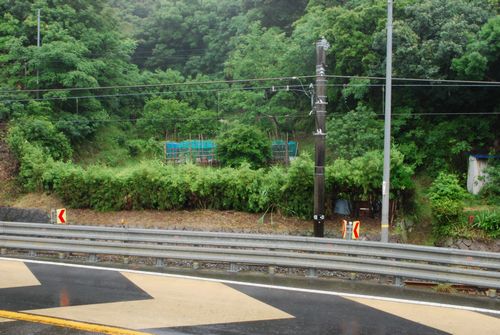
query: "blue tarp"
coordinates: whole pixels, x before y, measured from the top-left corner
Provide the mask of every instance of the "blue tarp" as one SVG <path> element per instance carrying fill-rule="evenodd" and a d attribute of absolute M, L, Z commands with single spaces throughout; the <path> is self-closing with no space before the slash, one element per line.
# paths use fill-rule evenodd
<path fill-rule="evenodd" d="M 202 156 L 212 159 L 216 149 L 216 143 L 212 140 L 189 140 L 191 141 L 175 142 L 165 142 L 167 159 L 176 158 L 187 153 L 191 153 L 194 158 Z M 272 143 L 273 156 L 283 156 L 285 151 L 285 141 L 281 140 L 274 140 Z M 294 141 L 289 141 L 288 143 L 289 157 L 296 157 L 298 154 L 298 144 Z"/>
<path fill-rule="evenodd" d="M 298 147 L 297 142 L 293 141 L 289 141 L 288 144 L 289 157 L 294 157 L 298 155 Z M 272 150 L 275 151 L 285 151 L 285 141 L 281 140 L 274 140 L 272 143 Z"/>

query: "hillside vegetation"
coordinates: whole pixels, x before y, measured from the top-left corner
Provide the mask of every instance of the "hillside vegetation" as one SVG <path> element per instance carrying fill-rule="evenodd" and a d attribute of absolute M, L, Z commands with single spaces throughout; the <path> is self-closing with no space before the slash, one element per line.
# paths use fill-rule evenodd
<path fill-rule="evenodd" d="M 382 175 L 383 120 L 386 30 L 386 0 L 148 0 L 128 1 L 0 0 L 0 120 L 3 131 L 2 143 L 8 143 L 19 164 L 17 182 L 22 191 L 43 191 L 58 194 L 68 206 L 103 210 L 208 208 L 263 212 L 278 210 L 292 216 L 311 217 L 313 165 L 308 148 L 290 167 L 270 167 L 269 140 L 288 136 L 309 143 L 314 126 L 310 97 L 315 71 L 315 42 L 323 36 L 332 44 L 327 56 L 328 91 L 327 184 L 329 209 L 335 199 L 371 200 L 379 198 Z M 392 179 L 392 198 L 398 203 L 401 216 L 419 221 L 423 206 L 431 206 L 436 235 L 470 236 L 470 230 L 479 229 L 492 237 L 498 237 L 498 163 L 491 163 L 489 183 L 481 196 L 474 198 L 456 191 L 464 186 L 469 153 L 497 154 L 499 146 L 500 112 L 500 4 L 498 0 L 401 0 L 394 3 L 394 57 Z M 221 167 L 198 167 L 191 164 L 174 166 L 164 164 L 161 140 L 215 139 L 220 147 Z M 437 179 L 430 190 L 415 194 L 415 176 Z M 465 227 L 469 215 L 463 209 L 471 204 L 485 206 L 488 210 L 476 212 L 473 227 Z M 41 41 L 37 47 L 37 9 L 41 14 Z M 439 193 L 452 186 L 454 197 Z"/>

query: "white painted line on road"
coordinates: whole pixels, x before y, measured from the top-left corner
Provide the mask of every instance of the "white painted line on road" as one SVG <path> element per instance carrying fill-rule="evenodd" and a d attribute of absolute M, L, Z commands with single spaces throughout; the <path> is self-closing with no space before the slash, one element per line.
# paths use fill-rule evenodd
<path fill-rule="evenodd" d="M 359 298 L 376 300 L 430 306 L 437 307 L 448 308 L 500 315 L 500 310 L 495 310 L 466 306 L 411 300 L 376 296 L 357 294 L 320 290 L 300 288 L 244 282 L 220 279 L 208 278 L 192 276 L 154 272 L 106 267 L 77 264 L 73 264 L 47 261 L 31 260 L 16 258 L 0 257 L 0 260 L 15 261 L 29 263 L 81 268 L 97 270 L 133 273 L 157 276 L 196 280 L 254 287 L 298 292 L 319 294 L 343 297 L 352 298 Z"/>

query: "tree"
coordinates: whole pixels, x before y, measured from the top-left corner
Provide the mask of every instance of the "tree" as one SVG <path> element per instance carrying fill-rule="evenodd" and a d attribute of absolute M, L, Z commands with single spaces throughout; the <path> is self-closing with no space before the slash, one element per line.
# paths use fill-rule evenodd
<path fill-rule="evenodd" d="M 95 115 L 103 110 L 114 112 L 122 109 L 120 101 L 110 96 L 105 99 L 96 99 L 94 95 L 112 95 L 112 91 L 86 89 L 74 90 L 63 90 L 72 87 L 90 88 L 99 86 L 122 85 L 138 78 L 137 68 L 130 64 L 130 56 L 136 44 L 121 34 L 116 27 L 117 22 L 114 15 L 104 2 L 86 0 L 69 2 L 58 0 L 48 2 L 18 1 L 5 1 L 0 2 L 0 12 L 4 20 L 0 25 L 0 77 L 9 89 L 60 89 L 52 92 L 40 92 L 38 97 L 48 100 L 52 110 L 50 118 L 57 119 L 63 114 L 66 121 L 72 118 L 68 114 L 77 114 L 75 125 L 89 123 Z M 41 48 L 36 47 L 36 27 L 37 23 L 36 12 L 41 9 Z M 37 97 L 33 94 L 11 93 L 8 98 L 11 102 Z M 82 130 L 74 134 L 67 132 L 73 143 L 81 140 Z M 82 136 L 90 136 L 97 127 L 90 127 Z"/>
<path fill-rule="evenodd" d="M 223 166 L 239 167 L 244 162 L 249 163 L 251 167 L 256 168 L 263 167 L 267 164 L 271 157 L 271 143 L 267 137 L 256 127 L 245 125 L 237 125 L 218 136 L 217 145 L 217 152 L 218 158 Z"/>
<path fill-rule="evenodd" d="M 461 78 L 467 78 L 481 80 L 481 79 L 496 80 L 500 79 L 500 16 L 498 15 L 489 19 L 488 21 L 475 36 L 471 38 L 466 51 L 462 56 L 453 60 L 452 67 L 454 71 L 458 73 Z"/>
<path fill-rule="evenodd" d="M 171 99 L 163 99 L 158 97 L 150 100 L 145 104 L 143 114 L 137 121 L 137 126 L 142 136 L 147 138 L 149 137 L 153 137 L 157 139 L 162 139 L 175 134 L 183 118 L 187 116 L 190 108 L 186 103 Z"/>
<path fill-rule="evenodd" d="M 13 151 L 20 160 L 24 151 L 27 146 L 37 146 L 43 153 L 43 154 L 56 160 L 70 160 L 73 151 L 67 138 L 60 132 L 56 128 L 49 120 L 43 117 L 24 117 L 16 120 L 13 125 L 9 130 L 8 138 L 8 142 Z"/>
<path fill-rule="evenodd" d="M 359 105 L 356 109 L 345 114 L 341 115 L 334 114 L 327 124 L 328 133 L 327 142 L 329 148 L 334 154 L 336 158 L 350 159 L 361 156 L 368 151 L 379 150 L 383 148 L 383 122 L 377 118 L 376 114 L 368 106 Z"/>

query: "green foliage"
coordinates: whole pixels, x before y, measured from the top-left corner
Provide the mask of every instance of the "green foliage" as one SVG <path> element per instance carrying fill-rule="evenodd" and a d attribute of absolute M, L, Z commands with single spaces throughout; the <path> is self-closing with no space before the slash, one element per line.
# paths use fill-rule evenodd
<path fill-rule="evenodd" d="M 251 126 L 241 125 L 237 125 L 219 135 L 217 142 L 217 152 L 218 158 L 223 166 L 237 167 L 246 161 L 251 167 L 256 168 L 265 166 L 271 157 L 271 142 L 258 128 Z"/>
<path fill-rule="evenodd" d="M 473 213 L 474 217 L 474 224 L 473 222 L 474 227 L 481 229 L 487 233 L 487 234 L 493 238 L 500 238 L 500 210 L 487 210 L 485 211 L 481 211 Z"/>
<path fill-rule="evenodd" d="M 285 34 L 278 29 L 274 28 L 268 29 L 262 28 L 258 22 L 250 27 L 250 33 L 236 38 L 236 47 L 225 64 L 225 68 L 224 72 L 227 77 L 236 79 L 249 78 L 276 77 L 282 76 L 284 69 L 280 67 L 285 64 L 279 61 L 288 48 Z"/>
<path fill-rule="evenodd" d="M 348 159 L 361 156 L 368 151 L 381 150 L 383 146 L 383 123 L 378 119 L 376 115 L 370 107 L 359 105 L 355 110 L 339 116 L 335 113 L 327 124 L 328 133 L 327 144 L 336 157 Z"/>
<path fill-rule="evenodd" d="M 493 159 L 489 162 L 489 166 L 487 167 L 485 172 L 487 176 L 485 184 L 481 190 L 481 196 L 486 199 L 493 204 L 500 204 L 500 159 Z"/>
<path fill-rule="evenodd" d="M 43 187 L 42 185 L 43 175 L 50 167 L 50 164 L 54 161 L 49 157 L 48 157 L 42 148 L 38 145 L 34 145 L 29 143 L 26 143 L 20 147 L 18 159 L 20 166 L 18 177 L 18 179 L 25 191 L 33 192 L 36 191 L 41 191 Z"/>
<path fill-rule="evenodd" d="M 179 120 L 183 114 L 185 118 L 187 116 L 189 107 L 186 103 L 171 99 L 166 100 L 159 98 L 153 98 L 146 103 L 144 107 L 144 112 L 141 118 L 137 119 L 137 126 L 139 130 L 144 137 L 154 137 L 158 139 L 163 139 L 170 134 L 175 133 L 178 126 Z"/>
<path fill-rule="evenodd" d="M 93 165 L 100 164 L 108 166 L 117 166 L 122 165 L 130 159 L 129 149 L 127 146 L 127 140 L 129 136 L 126 131 L 115 124 L 113 124 L 106 126 L 102 126 L 98 128 L 93 138 L 83 143 L 76 145 L 75 161 L 83 165 Z"/>
<path fill-rule="evenodd" d="M 23 156 L 23 149 L 26 144 L 34 145 L 41 149 L 44 155 L 49 156 L 55 160 L 67 160 L 71 158 L 72 154 L 72 149 L 68 140 L 61 132 L 57 130 L 53 123 L 43 117 L 24 117 L 16 120 L 10 128 L 7 141 L 18 159 Z"/>
<path fill-rule="evenodd" d="M 431 186 L 429 190 L 429 197 L 431 201 L 435 200 L 444 199 L 456 200 L 463 201 L 467 196 L 465 189 L 461 186 L 458 177 L 455 175 L 442 172 L 438 176 L 434 181 Z"/>
<path fill-rule="evenodd" d="M 461 77 L 465 78 L 481 80 L 485 77 L 492 78 L 498 78 L 498 74 L 491 71 L 497 69 L 500 63 L 499 59 L 500 55 L 500 14 L 489 19 L 488 21 L 475 36 L 471 38 L 466 51 L 462 56 L 453 60 L 452 67 Z"/>
<path fill-rule="evenodd" d="M 288 177 L 287 181 L 283 186 L 283 193 L 285 197 L 285 205 L 283 209 L 286 214 L 296 216 L 300 216 L 304 218 L 310 218 L 313 210 L 313 199 L 312 195 L 314 190 L 314 164 L 311 158 L 305 154 L 294 160 L 288 171 Z"/>
<path fill-rule="evenodd" d="M 326 172 L 327 188 L 334 194 L 334 198 L 343 197 L 347 197 L 358 200 L 362 200 L 370 198 L 377 198 L 380 193 L 382 183 L 383 161 L 383 153 L 380 151 L 369 151 L 358 157 L 356 157 L 351 160 L 339 159 L 335 160 L 333 164 L 327 167 Z M 404 157 L 398 150 L 394 149 L 391 152 L 391 197 L 395 197 L 400 196 L 402 192 L 413 189 L 414 185 L 412 178 L 414 171 L 413 167 L 404 163 Z"/>
<path fill-rule="evenodd" d="M 206 137 L 211 137 L 216 134 L 219 126 L 216 113 L 201 109 L 193 109 L 187 103 L 172 99 L 153 98 L 145 104 L 143 115 L 137 121 L 137 127 L 142 137 L 147 138 L 153 137 L 157 139 L 164 139 L 173 136 L 183 138 L 187 138 L 194 136 L 202 135 Z"/>
<path fill-rule="evenodd" d="M 453 174 L 449 174 L 442 172 L 438 176 L 434 181 L 428 191 L 428 195 L 430 200 L 432 212 L 435 219 L 435 230 L 438 235 L 445 235 L 445 233 L 450 226 L 458 225 L 462 216 L 464 207 L 464 200 L 467 196 L 465 189 L 461 186 L 457 176 Z"/>
<path fill-rule="evenodd" d="M 89 123 L 93 117 L 104 109 L 110 112 L 118 112 L 121 108 L 121 101 L 112 97 L 105 99 L 92 98 L 96 91 L 84 89 L 90 87 L 117 85 L 138 81 L 139 73 L 135 65 L 130 64 L 130 56 L 136 44 L 130 39 L 125 37 L 117 28 L 117 21 L 113 13 L 105 2 L 93 1 L 45 1 L 37 2 L 22 0 L 20 1 L 0 1 L 0 14 L 2 18 L 0 26 L 0 76 L 2 84 L 12 90 L 44 88 L 60 90 L 49 92 L 40 92 L 37 96 L 42 99 L 52 99 L 44 103 L 51 107 L 50 120 L 61 120 L 61 128 L 73 143 L 88 137 L 97 128 Z M 37 48 L 36 33 L 36 11 L 41 9 L 41 46 Z M 6 97 L 15 101 L 37 97 L 25 94 L 14 94 Z M 63 88 L 82 87 L 77 91 L 68 91 Z"/>
<path fill-rule="evenodd" d="M 159 142 L 151 138 L 149 140 L 135 139 L 126 141 L 126 145 L 129 151 L 130 156 L 136 158 L 157 159 L 161 159 L 164 155 L 163 146 L 163 142 Z"/>

